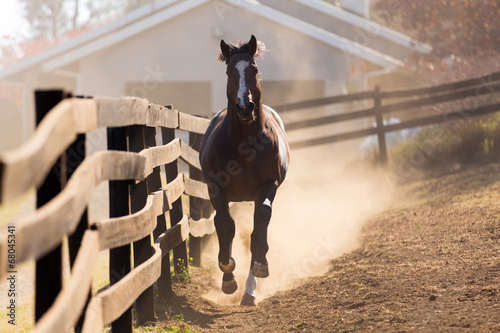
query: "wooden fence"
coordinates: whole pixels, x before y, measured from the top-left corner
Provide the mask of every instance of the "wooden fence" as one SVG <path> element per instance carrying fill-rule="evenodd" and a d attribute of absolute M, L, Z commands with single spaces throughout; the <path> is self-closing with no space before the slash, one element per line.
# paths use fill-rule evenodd
<path fill-rule="evenodd" d="M 292 148 L 300 148 L 343 141 L 377 134 L 381 162 L 385 164 L 387 160 L 387 152 L 385 134 L 389 132 L 448 121 L 483 115 L 500 111 L 499 95 L 500 87 L 500 71 L 477 78 L 423 88 L 389 91 L 381 91 L 378 87 L 374 90 L 358 93 L 328 97 L 273 107 L 279 112 L 283 113 L 294 110 L 307 109 L 333 104 L 360 101 L 373 101 L 373 106 L 366 109 L 314 118 L 305 120 L 285 123 L 287 132 L 317 126 L 371 117 L 375 119 L 376 126 L 344 133 L 290 143 Z M 415 115 L 415 108 L 433 105 L 446 102 L 464 100 L 468 98 L 476 98 L 469 107 L 432 115 L 427 112 L 424 116 Z M 412 112 L 416 118 L 395 124 L 384 124 L 383 119 L 384 115 L 397 112 Z M 477 102 L 485 101 L 496 94 L 496 103 L 477 105 Z M 398 99 L 394 103 L 387 103 Z"/>
<path fill-rule="evenodd" d="M 70 98 L 62 91 L 38 91 L 36 97 L 37 129 L 28 142 L 19 148 L 0 155 L 0 203 L 7 205 L 33 188 L 37 188 L 37 210 L 10 223 L 0 234 L 0 270 L 3 280 L 6 273 L 16 276 L 17 265 L 29 259 L 36 259 L 35 312 L 36 325 L 34 332 L 68 332 L 73 326 L 76 332 L 100 332 L 103 327 L 111 322 L 112 332 L 125 333 L 133 331 L 132 308 L 135 301 L 138 324 L 156 320 L 154 304 L 153 284 L 157 283 L 159 296 L 166 297 L 171 291 L 171 268 L 169 252 L 174 251 L 175 268 L 181 271 L 187 268 L 188 260 L 186 240 L 190 234 L 190 255 L 199 265 L 200 257 L 200 237 L 213 233 L 214 227 L 209 207 L 207 186 L 200 181 L 198 152 L 174 135 L 176 129 L 190 132 L 191 145 L 199 145 L 200 137 L 208 126 L 209 120 L 193 116 L 137 98 L 114 99 L 92 98 Z M 110 203 L 110 219 L 88 223 L 87 210 L 93 189 L 102 181 L 109 181 Z M 110 248 L 110 287 L 92 296 L 92 276 L 99 252 Z M 85 156 L 85 134 L 102 127 L 107 128 L 108 150 Z M 67 237 L 71 271 L 69 279 L 62 285 L 62 240 Z M 177 162 L 179 157 L 188 163 L 193 171 L 191 176 L 179 173 Z M 184 214 L 181 199 L 182 193 L 191 197 L 191 216 Z M 164 164 L 167 183 L 162 185 L 160 169 Z M 157 144 L 156 127 L 161 128 L 163 142 Z M 170 227 L 164 216 L 169 213 Z"/>

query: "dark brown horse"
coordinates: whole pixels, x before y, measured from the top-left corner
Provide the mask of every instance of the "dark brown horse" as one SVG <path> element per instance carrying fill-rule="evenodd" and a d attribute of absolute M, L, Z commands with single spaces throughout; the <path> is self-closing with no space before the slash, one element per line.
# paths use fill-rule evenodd
<path fill-rule="evenodd" d="M 235 224 L 229 212 L 228 202 L 251 201 L 255 202 L 254 227 L 251 237 L 251 264 L 242 305 L 255 305 L 255 288 L 257 284 L 256 277 L 265 278 L 269 273 L 266 255 L 268 251 L 267 232 L 272 210 L 272 205 L 277 189 L 285 178 L 289 163 L 289 148 L 282 121 L 275 111 L 261 103 L 261 91 L 255 58 L 260 58 L 264 50 L 264 45 L 253 36 L 247 44 L 229 45 L 222 40 L 220 45 L 221 49 L 219 60 L 227 64 L 227 91 L 228 105 L 213 117 L 201 143 L 200 160 L 204 177 L 208 184 L 211 201 L 216 211 L 215 225 L 219 242 L 219 267 L 223 273 L 222 291 L 228 294 L 234 293 L 238 287 L 233 274 L 235 267 L 235 260 L 231 257 L 232 243 L 235 233 Z"/>

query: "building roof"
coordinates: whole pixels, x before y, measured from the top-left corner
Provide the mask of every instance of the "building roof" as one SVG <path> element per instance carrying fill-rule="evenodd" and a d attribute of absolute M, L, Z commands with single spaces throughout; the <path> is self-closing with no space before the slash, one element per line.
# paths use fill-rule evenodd
<path fill-rule="evenodd" d="M 76 37 L 66 42 L 50 48 L 38 54 L 26 58 L 0 71 L 0 79 L 9 77 L 25 70 L 33 66 L 40 65 L 44 72 L 51 72 L 75 61 L 126 40 L 153 27 L 170 20 L 195 8 L 215 0 L 157 0 L 152 3 L 139 7 L 116 21 Z M 273 8 L 254 0 L 218 0 L 232 6 L 241 8 L 294 30 L 342 51 L 386 68 L 396 69 L 403 65 L 403 61 L 363 45 Z M 319 0 L 290 0 L 312 8 L 357 28 L 371 26 L 371 31 L 388 40 L 412 50 L 423 52 L 430 52 L 430 47 L 399 33 Z"/>

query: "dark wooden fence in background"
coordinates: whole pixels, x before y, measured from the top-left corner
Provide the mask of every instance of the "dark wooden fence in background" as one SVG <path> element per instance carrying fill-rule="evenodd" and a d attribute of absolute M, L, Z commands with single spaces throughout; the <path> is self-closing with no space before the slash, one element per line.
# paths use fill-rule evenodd
<path fill-rule="evenodd" d="M 37 187 L 37 210 L 8 224 L 9 228 L 0 233 L 0 274 L 5 277 L 6 272 L 15 272 L 17 265 L 29 259 L 36 259 L 35 332 L 67 332 L 74 327 L 76 332 L 100 332 L 105 325 L 111 323 L 113 332 L 124 333 L 133 331 L 132 304 L 136 304 L 137 324 L 156 320 L 153 284 L 157 284 L 159 295 L 166 297 L 172 291 L 169 252 L 173 250 L 174 266 L 178 273 L 188 268 L 189 260 L 186 239 L 191 235 L 189 256 L 199 265 L 201 261 L 201 237 L 210 234 L 215 230 L 210 208 L 207 186 L 202 182 L 197 151 L 174 135 L 175 129 L 189 132 L 193 145 L 199 146 L 200 139 L 210 120 L 193 116 L 137 98 L 109 99 L 71 98 L 64 91 L 38 91 L 36 97 L 37 129 L 29 141 L 21 147 L 0 156 L 0 204 L 8 204 L 33 188 Z M 94 188 L 103 181 L 109 181 L 110 205 L 109 219 L 88 223 L 87 208 Z M 95 295 L 91 293 L 92 277 L 99 251 L 110 249 L 109 287 Z M 107 127 L 108 150 L 85 156 L 85 133 L 101 128 Z M 69 280 L 63 284 L 63 240 L 67 236 L 71 271 Z M 177 162 L 180 157 L 191 166 L 191 176 L 179 173 Z M 184 214 L 181 198 L 184 193 L 191 198 L 190 216 Z M 166 183 L 162 184 L 160 168 L 165 165 Z M 156 130 L 161 128 L 163 142 L 157 142 Z M 15 260 L 8 261 L 8 253 L 15 252 Z M 10 234 L 15 234 L 15 245 L 11 241 Z M 167 226 L 166 212 L 170 222 Z"/>
<path fill-rule="evenodd" d="M 294 110 L 307 109 L 328 105 L 360 101 L 373 101 L 373 106 L 366 109 L 285 123 L 286 132 L 322 125 L 343 122 L 371 117 L 375 119 L 376 127 L 362 129 L 344 133 L 310 139 L 291 143 L 291 148 L 301 148 L 331 143 L 373 135 L 377 135 L 381 162 L 385 164 L 387 160 L 387 151 L 385 134 L 389 132 L 454 120 L 483 115 L 500 111 L 500 93 L 500 71 L 485 76 L 447 84 L 422 88 L 390 91 L 382 91 L 378 88 L 371 91 L 322 98 L 272 107 L 281 114 Z M 475 98 L 476 100 L 469 101 L 470 106 L 457 110 L 431 115 L 427 112 L 423 116 L 415 115 L 415 108 L 433 105 L 446 102 L 464 100 L 468 98 Z M 383 119 L 384 115 L 405 112 L 418 117 L 396 124 L 384 124 Z M 492 97 L 489 104 L 476 105 L 478 101 L 486 101 L 496 93 L 496 104 Z M 389 104 L 390 101 L 398 100 Z"/>

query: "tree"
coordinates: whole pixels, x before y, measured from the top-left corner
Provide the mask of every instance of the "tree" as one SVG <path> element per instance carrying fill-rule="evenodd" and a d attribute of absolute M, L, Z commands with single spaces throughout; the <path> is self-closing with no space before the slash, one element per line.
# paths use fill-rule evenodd
<path fill-rule="evenodd" d="M 33 39 L 44 38 L 53 42 L 67 33 L 73 30 L 77 30 L 79 25 L 90 26 L 92 25 L 106 23 L 141 5 L 151 2 L 153 0 L 113 0 L 99 1 L 85 0 L 81 1 L 77 0 L 20 0 L 24 8 L 24 15 L 30 26 Z M 79 16 L 81 13 L 80 6 L 85 6 L 88 13 L 88 17 L 87 22 L 79 22 Z"/>
<path fill-rule="evenodd" d="M 5 35 L 0 38 L 0 69 L 13 64 L 21 58 L 37 53 L 62 41 L 69 39 L 94 27 L 108 23 L 113 21 L 130 11 L 145 4 L 150 3 L 155 0 L 107 0 L 103 1 L 87 0 L 19 0 L 23 7 L 26 21 L 31 31 L 24 36 Z"/>
<path fill-rule="evenodd" d="M 434 50 L 429 54 L 415 53 L 409 60 L 410 65 L 422 72 L 448 71 L 452 66 L 454 71 L 458 71 L 465 77 L 473 71 L 479 71 L 492 70 L 492 66 L 499 65 L 500 61 L 497 55 L 500 51 L 500 0 L 426 0 L 414 1 L 392 0 L 377 0 L 374 6 L 376 16 L 385 24 L 432 46 Z"/>
<path fill-rule="evenodd" d="M 34 39 L 42 37 L 54 41 L 65 32 L 69 29 L 68 25 L 69 19 L 68 14 L 64 7 L 64 0 L 20 0 L 24 8 L 26 20 L 30 26 Z"/>

